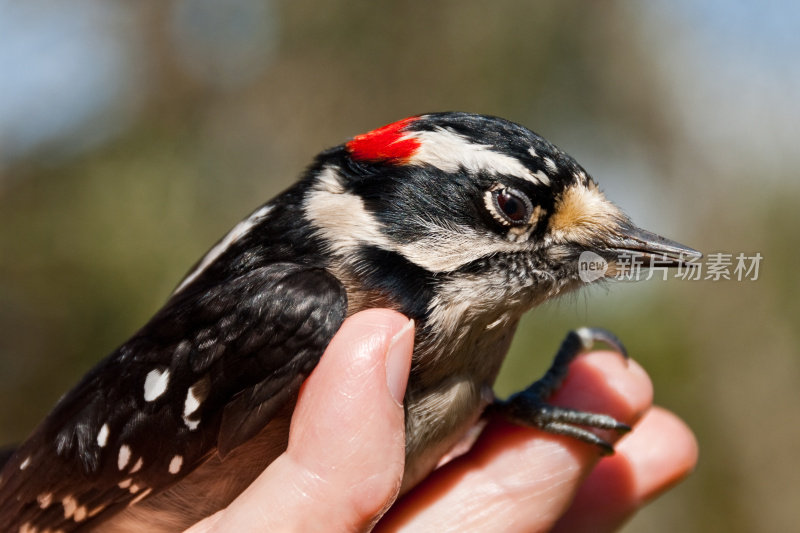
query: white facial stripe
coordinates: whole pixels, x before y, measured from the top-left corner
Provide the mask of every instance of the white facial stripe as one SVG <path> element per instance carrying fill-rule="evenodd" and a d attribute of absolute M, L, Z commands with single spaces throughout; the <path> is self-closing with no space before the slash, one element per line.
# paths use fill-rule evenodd
<path fill-rule="evenodd" d="M 189 274 L 183 280 L 173 293 L 174 294 L 178 293 L 195 279 L 216 259 L 233 244 L 249 232 L 251 228 L 266 217 L 272 209 L 272 206 L 267 205 L 261 207 L 246 219 L 240 222 L 219 242 L 205 255 L 197 267 Z"/>
<path fill-rule="evenodd" d="M 471 172 L 483 171 L 492 173 L 510 175 L 537 184 L 550 185 L 550 178 L 542 172 L 533 173 L 515 158 L 495 151 L 488 146 L 473 143 L 455 132 L 443 129 L 439 129 L 435 131 L 426 131 L 410 132 L 406 138 L 416 138 L 421 144 L 412 157 L 408 160 L 407 164 L 428 164 L 447 172 L 454 172 L 462 165 Z"/>
<path fill-rule="evenodd" d="M 414 263 L 418 264 L 433 272 L 444 272 L 453 271 L 470 262 L 502 251 L 518 251 L 520 246 L 500 238 L 494 238 L 478 233 L 467 227 L 460 227 L 452 230 L 435 229 L 423 238 L 415 242 L 396 246 L 396 251 Z"/>
<path fill-rule="evenodd" d="M 361 198 L 349 193 L 335 193 L 322 189 L 312 190 L 308 195 L 304 203 L 304 207 L 307 217 L 318 229 L 320 235 L 328 241 L 333 252 L 337 253 L 352 249 L 360 245 L 370 245 L 385 249 L 392 249 L 391 244 L 387 237 L 380 231 L 380 223 L 367 211 Z"/>
<path fill-rule="evenodd" d="M 420 220 L 420 225 L 426 225 L 430 228 L 424 237 L 412 243 L 402 244 L 393 242 L 380 231 L 380 223 L 365 207 L 362 198 L 350 193 L 335 194 L 319 189 L 308 194 L 305 203 L 305 210 L 308 217 L 316 226 L 321 236 L 327 240 L 334 254 L 349 255 L 357 246 L 367 245 L 398 253 L 414 263 L 432 272 L 452 271 L 473 260 L 501 251 L 517 251 L 518 246 L 499 237 L 495 238 L 479 233 L 468 227 L 436 228 Z"/>
<path fill-rule="evenodd" d="M 337 194 L 345 192 L 344 186 L 341 181 L 341 177 L 334 167 L 326 166 L 320 172 L 317 177 L 316 187 Z"/>

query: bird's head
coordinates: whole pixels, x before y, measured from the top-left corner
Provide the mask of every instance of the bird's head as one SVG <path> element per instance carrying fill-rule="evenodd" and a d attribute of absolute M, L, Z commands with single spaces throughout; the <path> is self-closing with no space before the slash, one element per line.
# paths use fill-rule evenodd
<path fill-rule="evenodd" d="M 432 298 L 449 298 L 488 308 L 518 304 L 526 308 L 582 284 L 579 274 L 579 256 L 588 250 L 608 262 L 607 276 L 614 273 L 616 261 L 622 254 L 636 253 L 646 261 L 655 256 L 675 265 L 699 253 L 636 227 L 625 214 L 605 197 L 591 177 L 573 158 L 527 128 L 499 118 L 464 113 L 437 113 L 408 118 L 359 136 L 320 155 L 311 171 L 315 181 L 303 204 L 307 216 L 334 253 L 359 277 L 373 280 L 377 290 L 410 292 L 430 310 Z M 425 293 L 426 284 L 434 288 Z"/>

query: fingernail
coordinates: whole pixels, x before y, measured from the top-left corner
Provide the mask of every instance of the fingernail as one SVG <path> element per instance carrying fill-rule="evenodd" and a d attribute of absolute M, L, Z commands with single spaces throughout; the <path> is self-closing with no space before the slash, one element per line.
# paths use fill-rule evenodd
<path fill-rule="evenodd" d="M 411 361 L 410 353 L 412 352 L 414 341 L 414 320 L 410 319 L 406 325 L 392 337 L 388 348 L 385 362 L 387 386 L 393 398 L 398 405 L 402 406 L 405 392 L 407 384 Z"/>

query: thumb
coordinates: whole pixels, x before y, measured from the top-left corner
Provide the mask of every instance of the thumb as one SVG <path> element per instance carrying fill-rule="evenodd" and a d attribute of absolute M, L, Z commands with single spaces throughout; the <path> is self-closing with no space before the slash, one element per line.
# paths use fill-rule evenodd
<path fill-rule="evenodd" d="M 193 528 L 191 532 L 210 531 L 318 530 L 355 531 L 368 529 L 395 500 L 402 479 L 405 453 L 404 416 L 402 402 L 409 371 L 414 335 L 413 322 L 396 312 L 385 310 L 368 310 L 348 318 L 330 344 L 318 365 L 303 385 L 292 419 L 287 451 L 272 463 L 246 491 L 226 509 Z"/>

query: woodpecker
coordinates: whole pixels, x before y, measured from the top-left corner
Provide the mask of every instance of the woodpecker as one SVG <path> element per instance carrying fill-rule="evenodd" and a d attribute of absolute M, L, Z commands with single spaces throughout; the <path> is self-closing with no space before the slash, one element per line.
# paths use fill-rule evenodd
<path fill-rule="evenodd" d="M 0 473 L 0 531 L 178 531 L 226 506 L 286 447 L 289 422 L 299 388 L 346 317 L 371 306 L 396 309 L 416 321 L 413 363 L 405 397 L 406 457 L 403 492 L 419 482 L 477 421 L 493 397 L 490 391 L 522 314 L 536 305 L 584 285 L 578 269 L 580 255 L 588 250 L 608 263 L 607 278 L 624 254 L 638 253 L 644 260 L 677 266 L 700 256 L 699 252 L 636 227 L 574 159 L 523 126 L 495 117 L 456 112 L 413 116 L 359 136 L 319 154 L 298 182 L 240 222 L 194 265 L 155 316 L 133 336 L 88 372 L 9 458 Z M 547 374 L 524 391 L 490 407 L 515 421 L 593 443 L 606 453 L 612 449 L 591 428 L 627 429 L 609 416 L 548 406 L 547 397 L 561 382 L 572 359 L 598 339 L 624 351 L 614 336 L 601 330 L 583 328 L 569 333 Z"/>

